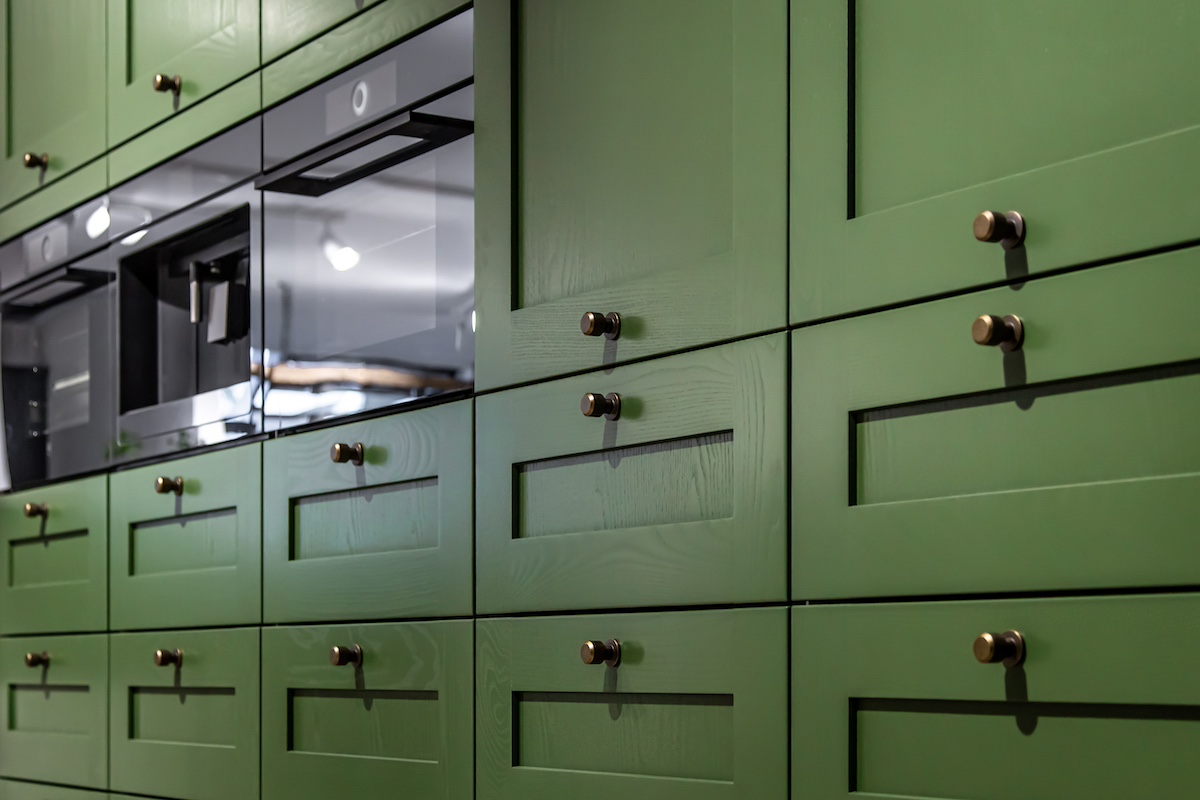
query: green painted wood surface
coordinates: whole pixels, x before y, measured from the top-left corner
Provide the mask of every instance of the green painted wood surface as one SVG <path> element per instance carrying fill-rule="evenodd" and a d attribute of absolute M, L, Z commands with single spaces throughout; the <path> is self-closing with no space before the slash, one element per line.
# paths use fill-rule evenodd
<path fill-rule="evenodd" d="M 600 5 L 542 0 L 481 0 L 476 6 L 476 228 L 477 388 L 487 388 L 610 364 L 782 326 L 786 318 L 786 4 L 780 0 L 692 3 L 681 0 L 623 0 Z M 621 313 L 624 324 L 616 342 L 582 336 L 579 318 L 588 311 Z"/>
<path fill-rule="evenodd" d="M 474 623 L 470 620 L 315 627 L 268 628 L 263 631 L 263 800 L 283 800 L 313 794 L 370 796 L 385 787 L 396 796 L 471 800 L 474 786 L 473 659 Z M 364 658 L 361 669 L 329 664 L 331 646 L 361 646 Z"/>
<path fill-rule="evenodd" d="M 257 443 L 120 472 L 110 475 L 110 606 L 112 630 L 147 628 L 250 624 L 261 621 L 261 449 Z M 158 476 L 184 478 L 184 495 L 154 493 L 155 481 Z"/>
<path fill-rule="evenodd" d="M 1172 0 L 1137 6 L 1115 0 L 1048 3 L 1026 0 L 990 6 L 935 0 L 915 4 L 818 0 L 794 5 L 791 54 L 791 321 L 800 322 L 1006 280 L 1010 273 L 1001 247 L 977 243 L 970 230 L 974 216 L 984 209 L 1021 211 L 1028 223 L 1024 266 L 1014 262 L 1011 274 L 1040 272 L 1195 239 L 1200 200 L 1194 189 L 1200 169 L 1200 88 L 1189 78 L 1200 66 L 1200 8 L 1188 0 Z M 848 92 L 850 59 L 854 62 L 854 97 Z"/>
<path fill-rule="evenodd" d="M 0 678 L 3 682 L 3 694 L 0 698 L 0 717 L 6 721 L 0 728 L 0 776 L 102 789 L 108 787 L 108 637 L 103 634 L 0 639 Z M 25 662 L 26 653 L 49 654 L 49 666 L 29 668 Z"/>
<path fill-rule="evenodd" d="M 1200 509 L 1194 406 L 1200 389 L 1194 361 L 1200 356 L 1200 335 L 1190 318 L 1199 251 L 1192 249 L 1026 283 L 1019 291 L 1003 288 L 795 331 L 793 342 L 793 594 L 795 599 L 1185 585 L 1196 582 L 1200 547 L 1191 529 Z M 1026 323 L 1025 346 L 1012 356 L 973 343 L 969 327 L 981 313 L 1016 314 Z M 1170 371 L 1118 373 L 1191 360 L 1192 366 Z M 1022 372 L 1027 392 L 1005 390 L 1006 380 L 1019 387 Z"/>
<path fill-rule="evenodd" d="M 18 781 L 0 780 L 0 800 L 108 800 L 115 797 L 102 792 L 95 792 L 50 785 Z"/>
<path fill-rule="evenodd" d="M 965 800 L 1003 800 L 1012 796 L 1107 799 L 1188 796 L 1199 774 L 1194 755 L 1200 743 L 1200 688 L 1193 679 L 1200 643 L 1180 632 L 1192 629 L 1200 612 L 1200 596 L 1172 595 L 802 607 L 792 609 L 792 798 L 961 798 Z M 980 632 L 1021 631 L 1027 643 L 1027 657 L 1020 670 L 977 663 L 971 645 Z"/>
<path fill-rule="evenodd" d="M 176 116 L 109 153 L 109 186 L 116 186 L 221 132 L 229 127 L 258 113 L 261 108 L 261 78 L 256 74 L 241 80 L 188 109 L 188 113 Z"/>
<path fill-rule="evenodd" d="M 478 761 L 477 797 L 481 800 L 531 800 L 594 795 L 600 786 L 604 795 L 639 800 L 705 800 L 782 797 L 787 790 L 786 613 L 785 608 L 483 620 L 477 621 L 476 714 Z M 579 650 L 585 640 L 615 638 L 622 643 L 622 661 L 617 668 L 583 664 Z"/>
<path fill-rule="evenodd" d="M 194 800 L 256 800 L 259 796 L 260 631 L 256 628 L 197 631 L 161 631 L 110 636 L 111 658 L 110 710 L 111 788 L 116 791 Z M 183 650 L 182 665 L 155 666 L 154 654 L 157 649 Z"/>
<path fill-rule="evenodd" d="M 782 600 L 786 595 L 786 340 L 780 334 L 477 398 L 476 481 L 477 610 L 482 613 Z M 582 416 L 579 402 L 585 392 L 621 394 L 622 414 L 616 422 Z"/>
<path fill-rule="evenodd" d="M 0 212 L 0 241 L 6 241 L 51 218 L 68 210 L 85 201 L 103 193 L 107 185 L 107 158 L 101 158 L 58 180 L 32 195 Z"/>
<path fill-rule="evenodd" d="M 106 145 L 105 129 L 106 65 L 104 0 L 63 0 L 51 4 L 37 0 L 5 0 L 0 17 L 0 110 L 0 208 L 48 184 L 102 155 Z M 27 169 L 22 161 L 25 152 L 50 155 L 47 169 Z"/>
<path fill-rule="evenodd" d="M 0 588 L 0 634 L 17 634 L 104 631 L 107 627 L 108 536 L 107 477 L 96 477 L 0 496 L 0 575 L 7 576 Z M 50 509 L 46 518 L 24 516 L 25 503 L 44 504 Z"/>
<path fill-rule="evenodd" d="M 262 0 L 262 60 L 266 64 L 352 17 L 380 0 L 281 0 Z"/>
<path fill-rule="evenodd" d="M 260 65 L 259 0 L 175 0 L 167 4 L 156 0 L 108 0 L 109 86 L 108 145 L 118 145 L 145 129 L 167 119 L 257 69 Z M 180 95 L 153 91 L 153 79 L 156 73 L 183 78 Z"/>
<path fill-rule="evenodd" d="M 465 401 L 278 439 L 265 443 L 263 484 L 264 620 L 276 622 L 467 615 L 472 612 L 472 438 L 472 403 Z M 329 454 L 333 443 L 365 444 L 367 457 L 364 466 L 333 463 Z"/>
<path fill-rule="evenodd" d="M 262 72 L 264 106 L 273 105 L 341 70 L 459 10 L 464 6 L 464 0 L 384 0 L 318 38 L 265 67 Z M 310 0 L 274 0 L 275 5 L 320 7 L 322 19 L 330 19 L 341 4 L 352 4 L 350 0 L 317 3 Z M 266 6 L 270 6 L 273 0 L 267 0 Z"/>

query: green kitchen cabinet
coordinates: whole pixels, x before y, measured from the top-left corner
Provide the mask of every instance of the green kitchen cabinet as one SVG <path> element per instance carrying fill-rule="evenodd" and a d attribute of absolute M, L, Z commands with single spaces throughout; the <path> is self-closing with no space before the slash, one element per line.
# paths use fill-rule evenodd
<path fill-rule="evenodd" d="M 266 622 L 289 622 L 467 615 L 472 614 L 473 581 L 472 562 L 472 401 L 464 401 L 273 440 L 263 446 L 263 607 Z"/>
<path fill-rule="evenodd" d="M 476 709 L 478 800 L 558 800 L 565 797 L 611 796 L 632 800 L 731 800 L 783 798 L 787 791 L 787 610 L 780 608 L 482 620 L 477 623 Z M 615 666 L 596 660 L 606 655 Z M 594 663 L 583 662 L 585 651 Z"/>
<path fill-rule="evenodd" d="M 197 631 L 165 631 L 111 635 L 110 732 L 111 788 L 116 791 L 186 800 L 257 800 L 259 796 L 260 631 L 256 627 Z"/>
<path fill-rule="evenodd" d="M 263 633 L 263 749 L 262 754 L 263 800 L 284 800 L 311 796 L 348 797 L 376 795 L 385 787 L 391 796 L 472 800 L 474 787 L 473 624 L 472 620 L 415 623 L 266 628 Z"/>
<path fill-rule="evenodd" d="M 1200 85 L 1192 77 L 1200 67 L 1200 5 L 1186 0 L 1133 4 L 1119 0 L 1015 0 L 1001 4 L 962 3 L 955 0 L 904 2 L 813 0 L 793 3 L 791 62 L 791 321 L 802 322 L 957 291 L 1195 240 L 1200 232 Z M 1020 212 L 1025 222 L 1024 246 L 1010 250 L 975 240 L 974 221 L 982 211 Z"/>
<path fill-rule="evenodd" d="M 357 14 L 380 0 L 262 0 L 262 59 L 264 63 L 270 62 Z"/>
<path fill-rule="evenodd" d="M 3 682 L 0 713 L 7 724 L 0 726 L 0 776 L 101 789 L 108 787 L 108 637 L 103 634 L 0 639 L 0 678 Z"/>
<path fill-rule="evenodd" d="M 115 796 L 103 792 L 89 791 L 60 786 L 19 781 L 0 780 L 0 800 L 114 800 Z"/>
<path fill-rule="evenodd" d="M 1200 515 L 1200 425 L 1195 410 L 1200 393 L 1200 329 L 1194 323 L 1194 297 L 1200 250 L 1187 249 L 798 330 L 793 335 L 792 587 L 794 599 L 1075 590 L 1195 585 L 1200 574 L 1200 543 L 1193 528 Z M 1023 345 L 1014 350 L 978 345 L 973 336 L 988 332 L 983 315 L 990 315 L 993 332 L 1009 331 L 1008 315 L 1022 321 Z"/>
<path fill-rule="evenodd" d="M 113 630 L 251 624 L 261 621 L 261 449 L 257 443 L 119 472 L 110 476 L 110 617 Z"/>
<path fill-rule="evenodd" d="M 805 606 L 792 610 L 792 779 L 794 800 L 895 797 L 1000 800 L 1013 797 L 1118 800 L 1134 797 L 1186 797 L 1195 791 L 1200 733 L 1200 685 L 1194 679 L 1200 641 L 1188 634 L 1200 617 L 1200 595 L 1183 594 L 960 602 Z M 986 632 L 999 642 L 1010 630 L 1019 633 L 1024 644 L 1023 662 L 980 663 L 976 658 L 975 639 Z"/>
<path fill-rule="evenodd" d="M 4 545 L 0 552 L 0 574 L 8 577 L 0 586 L 0 634 L 63 633 L 102 631 L 107 629 L 108 536 L 107 477 L 99 476 L 0 496 L 0 536 Z"/>
<path fill-rule="evenodd" d="M 0 153 L 0 208 L 87 164 L 104 153 L 106 145 L 105 129 L 106 97 L 105 0 L 4 0 L 0 9 L 0 67 L 0 136 L 4 145 Z"/>
<path fill-rule="evenodd" d="M 476 230 L 477 386 L 485 389 L 602 366 L 781 327 L 786 323 L 787 179 L 787 4 L 784 0 L 616 0 L 599 4 L 545 0 L 482 0 L 476 6 Z M 619 332 L 599 319 L 586 336 L 581 320 L 588 313 L 620 315 Z"/>
<path fill-rule="evenodd" d="M 108 140 L 111 145 L 119 144 L 147 128 L 169 118 L 257 69 L 260 63 L 259 0 L 120 0 L 108 0 L 109 89 Z M 160 75 L 167 80 L 161 84 L 155 78 Z"/>
<path fill-rule="evenodd" d="M 775 335 L 479 397 L 476 402 L 476 601 L 480 613 L 776 601 L 787 598 L 786 336 Z M 590 394 L 598 414 L 612 395 L 620 400 L 618 418 L 590 417 L 580 413 Z"/>

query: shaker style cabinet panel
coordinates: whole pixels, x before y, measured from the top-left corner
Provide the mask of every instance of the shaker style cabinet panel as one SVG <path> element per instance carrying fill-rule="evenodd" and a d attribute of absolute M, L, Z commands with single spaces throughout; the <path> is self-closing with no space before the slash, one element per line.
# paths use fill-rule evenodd
<path fill-rule="evenodd" d="M 0 634 L 61 633 L 100 631 L 107 629 L 108 536 L 107 477 L 100 476 L 2 496 L 0 500 L 0 574 L 6 578 L 0 585 Z"/>
<path fill-rule="evenodd" d="M 786 339 L 780 334 L 477 398 L 476 521 L 477 610 L 482 613 L 770 601 L 786 598 Z"/>
<path fill-rule="evenodd" d="M 737 800 L 785 797 L 787 778 L 787 611 L 781 608 L 484 620 L 477 622 L 476 701 L 478 800 L 559 800 L 566 797 L 613 797 L 631 800 Z"/>
<path fill-rule="evenodd" d="M 292 800 L 299 797 L 366 797 L 378 795 L 385 786 L 389 796 L 472 800 L 474 783 L 473 621 L 455 621 L 315 627 L 268 628 L 263 631 L 263 800 Z"/>
<path fill-rule="evenodd" d="M 380 0 L 262 0 L 262 62 L 269 62 L 349 18 Z"/>
<path fill-rule="evenodd" d="M 0 776 L 101 789 L 108 787 L 108 636 L 101 634 L 78 636 L 11 638 L 0 639 L 0 680 L 4 681 L 0 698 L 0 714 L 6 723 L 0 727 Z M 8 797 L 0 787 L 0 797 Z"/>
<path fill-rule="evenodd" d="M 103 154 L 105 147 L 106 87 L 105 0 L 5 0 L 0 6 L 0 34 L 0 141 L 0 208 L 52 182 Z"/>
<path fill-rule="evenodd" d="M 1195 585 L 1200 579 L 1200 542 L 1194 534 L 1200 513 L 1200 420 L 1195 412 L 1200 393 L 1200 329 L 1195 324 L 1194 296 L 1200 249 L 1188 249 L 800 330 L 793 333 L 793 595 L 798 599 Z M 1020 349 L 1012 349 L 1018 320 L 1022 331 Z"/>
<path fill-rule="evenodd" d="M 261 450 L 256 444 L 165 462 L 110 475 L 110 588 L 111 628 L 117 630 L 144 628 L 252 624 L 261 621 Z"/>
<path fill-rule="evenodd" d="M 809 0 L 793 3 L 791 62 L 791 321 L 801 322 L 1019 278 L 1032 274 L 1200 239 L 1200 84 L 1191 78 L 1200 68 L 1200 5 L 1188 0 L 1133 4 L 1119 0 L 1015 0 L 998 5 L 935 0 L 916 3 L 875 0 Z M 1023 246 L 1005 250 L 1020 238 L 1005 216 L 1012 210 L 1023 217 Z M 976 219 L 984 210 L 997 213 L 994 221 Z"/>
<path fill-rule="evenodd" d="M 565 3 L 558 0 L 482 0 L 476 4 L 476 229 L 477 387 L 488 388 L 610 364 L 783 326 L 786 320 L 787 10 L 786 0 L 615 0 L 603 3 Z M 613 330 L 608 314 L 620 315 L 620 332 Z"/>
<path fill-rule="evenodd" d="M 1180 797 L 1193 795 L 1197 774 L 1195 755 L 1200 745 L 1200 685 L 1194 679 L 1200 641 L 1189 635 L 1200 615 L 1200 596 L 1189 594 L 968 602 L 799 607 L 792 610 L 792 775 L 794 800 L 905 797 L 998 800 L 1009 797 L 1122 799 L 1133 797 Z"/>
<path fill-rule="evenodd" d="M 472 405 L 466 401 L 279 439 L 265 443 L 263 484 L 264 620 L 272 622 L 466 615 L 472 613 Z"/>
<path fill-rule="evenodd" d="M 260 630 L 253 628 L 200 631 L 168 631 L 112 635 L 110 701 L 111 788 L 116 791 L 184 800 L 256 800 L 259 796 L 259 658 Z"/>
<path fill-rule="evenodd" d="M 171 116 L 259 68 L 259 0 L 108 0 L 109 80 L 108 138 L 110 145 L 120 144 L 143 130 Z"/>

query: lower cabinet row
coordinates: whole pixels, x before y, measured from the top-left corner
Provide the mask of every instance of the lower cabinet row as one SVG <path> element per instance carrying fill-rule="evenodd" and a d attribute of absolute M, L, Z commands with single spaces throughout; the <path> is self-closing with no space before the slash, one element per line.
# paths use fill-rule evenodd
<path fill-rule="evenodd" d="M 812 606 L 313 627 L 255 628 L 15 639 L 0 642 L 6 724 L 0 734 L 0 797 L 4 800 L 85 800 L 41 782 L 184 800 L 326 797 L 388 792 L 404 797 L 530 800 L 604 796 L 651 800 L 787 798 L 801 799 L 857 794 L 946 798 L 1187 796 L 1200 775 L 1200 682 L 1193 680 L 1200 639 L 1187 635 L 1200 617 L 1200 594 L 1024 600 Z"/>

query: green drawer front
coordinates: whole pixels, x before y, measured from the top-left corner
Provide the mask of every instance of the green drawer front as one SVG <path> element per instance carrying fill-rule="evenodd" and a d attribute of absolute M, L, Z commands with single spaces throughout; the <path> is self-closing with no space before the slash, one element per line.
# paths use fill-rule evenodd
<path fill-rule="evenodd" d="M 0 716 L 6 723 L 0 730 L 0 776 L 103 789 L 108 787 L 108 636 L 96 635 L 0 639 L 0 678 L 4 683 L 0 706 Z M 36 659 L 32 668 L 27 664 L 27 654 Z"/>
<path fill-rule="evenodd" d="M 469 615 L 472 610 L 472 405 L 467 401 L 270 441 L 264 445 L 264 619 L 269 622 Z M 366 461 L 361 466 L 331 461 L 332 446 L 363 444 Z"/>
<path fill-rule="evenodd" d="M 786 318 L 787 204 L 787 2 L 780 0 L 611 0 L 600 4 L 554 0 L 493 0 L 476 6 L 476 95 L 477 387 L 486 388 L 584 370 L 784 326 Z M 618 340 L 582 336 L 580 320 L 584 312 L 619 312 L 623 321 Z"/>
<path fill-rule="evenodd" d="M 271 61 L 358 13 L 366 7 L 374 4 L 380 0 L 262 0 L 262 59 L 264 63 Z"/>
<path fill-rule="evenodd" d="M 102 631 L 107 628 L 108 541 L 107 478 L 101 476 L 0 497 L 0 535 L 4 543 L 0 555 L 0 574 L 7 578 L 0 586 L 0 634 L 15 634 Z M 36 516 L 25 516 L 26 504 L 32 505 Z"/>
<path fill-rule="evenodd" d="M 1020 0 L 983 6 L 950 0 L 914 3 L 811 0 L 792 4 L 791 320 L 798 322 L 953 291 L 1196 239 L 1200 231 L 1200 84 L 1191 79 L 1200 69 L 1200 5 L 1187 0 L 1134 4 L 1121 0 Z M 984 209 L 1022 212 L 1028 225 L 1024 249 L 1011 252 L 974 240 L 973 218 Z"/>
<path fill-rule="evenodd" d="M 796 599 L 1192 585 L 1200 578 L 1200 540 L 1194 533 L 1200 515 L 1200 419 L 1195 412 L 1200 390 L 1200 328 L 1194 324 L 1194 295 L 1200 250 L 1184 250 L 1130 262 L 908 308 L 799 330 L 793 340 L 793 592 Z M 1010 354 L 972 342 L 971 325 L 978 314 L 1016 315 L 1025 322 L 1025 346 Z"/>
<path fill-rule="evenodd" d="M 478 800 L 559 800 L 565 797 L 619 797 L 628 800 L 739 800 L 784 797 L 787 779 L 787 680 L 786 609 L 777 608 L 667 613 L 482 620 L 477 623 Z M 586 640 L 620 641 L 622 657 L 617 667 L 583 664 L 579 648 Z"/>
<path fill-rule="evenodd" d="M 111 636 L 112 679 L 110 688 L 111 788 L 117 791 L 189 800 L 256 800 L 259 796 L 259 628 L 200 631 L 164 631 Z M 155 653 L 158 649 L 183 651 L 180 665 L 156 666 Z"/>
<path fill-rule="evenodd" d="M 480 613 L 780 600 L 786 596 L 786 339 L 781 334 L 482 397 L 477 400 L 477 603 Z M 581 397 L 586 393 L 619 393 L 623 405 L 616 421 L 582 416 Z"/>
<path fill-rule="evenodd" d="M 316 627 L 267 628 L 263 633 L 263 800 L 287 800 L 308 796 L 348 797 L 377 795 L 384 786 L 394 797 L 471 799 L 474 785 L 473 662 L 473 622 L 461 621 Z M 361 648 L 361 665 L 334 666 L 329 656 L 332 646 Z"/>
<path fill-rule="evenodd" d="M 114 629 L 250 624 L 261 620 L 261 449 L 255 444 L 116 473 L 110 476 L 110 548 L 111 624 Z M 183 478 L 183 495 L 155 493 L 156 478 Z"/>
<path fill-rule="evenodd" d="M 0 780 L 0 800 L 108 800 L 114 796 L 101 792 L 94 792 L 49 785 L 16 781 Z"/>
<path fill-rule="evenodd" d="M 1195 754 L 1200 748 L 1200 685 L 1194 679 L 1200 641 L 1189 635 L 1200 615 L 1199 595 L 1147 596 L 845 606 L 811 606 L 793 609 L 792 696 L 793 798 L 806 799 L 909 797 L 1002 800 L 1011 797 L 1117 799 L 1192 796 L 1198 776 Z M 972 642 L 982 632 L 998 633 L 1020 631 L 1027 643 L 1024 664 L 1013 668 L 975 661 Z"/>

